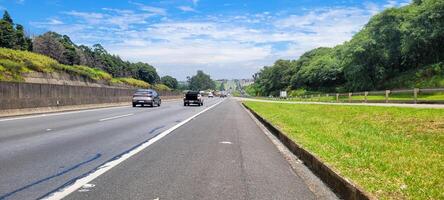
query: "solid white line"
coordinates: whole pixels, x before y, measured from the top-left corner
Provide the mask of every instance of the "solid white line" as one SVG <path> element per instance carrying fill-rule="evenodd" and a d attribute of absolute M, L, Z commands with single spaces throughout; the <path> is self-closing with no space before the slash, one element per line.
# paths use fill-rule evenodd
<path fill-rule="evenodd" d="M 98 120 L 101 122 L 115 119 L 120 118 L 126 117 L 134 115 L 134 113 L 130 113 L 132 114 L 127 114 L 113 117 L 111 117 Z"/>
<path fill-rule="evenodd" d="M 223 100 L 205 109 L 189 118 L 174 126 L 154 137 L 147 142 L 142 144 L 142 145 L 122 156 L 119 159 L 111 161 L 97 168 L 98 169 L 87 176 L 78 180 L 73 184 L 62 189 L 44 198 L 44 199 L 49 200 L 58 200 L 63 198 L 85 185 L 106 172 L 124 161 L 140 152 L 154 143 L 158 141 L 169 134 L 173 131 L 205 112 L 209 110 L 223 102 Z"/>

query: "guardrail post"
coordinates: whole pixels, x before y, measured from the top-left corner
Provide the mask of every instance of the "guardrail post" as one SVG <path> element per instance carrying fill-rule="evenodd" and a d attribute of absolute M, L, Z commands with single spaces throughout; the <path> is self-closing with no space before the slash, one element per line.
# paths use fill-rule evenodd
<path fill-rule="evenodd" d="M 413 92 L 414 90 L 414 104 L 417 104 L 417 97 L 419 92 L 419 88 L 414 88 Z"/>
<path fill-rule="evenodd" d="M 349 103 L 352 103 L 352 97 L 353 93 L 350 92 L 348 95 L 349 97 Z"/>
<path fill-rule="evenodd" d="M 336 102 L 339 103 L 339 93 L 336 93 Z"/>
<path fill-rule="evenodd" d="M 329 98 L 329 94 L 326 94 L 327 99 L 326 97 L 327 102 L 330 102 Z"/>
<path fill-rule="evenodd" d="M 318 94 L 318 100 L 320 103 L 321 99 L 321 94 Z"/>
<path fill-rule="evenodd" d="M 389 103 L 389 98 L 390 90 L 386 90 L 385 93 L 385 102 L 388 103 Z"/>
<path fill-rule="evenodd" d="M 368 91 L 367 91 L 365 92 L 364 93 L 365 99 L 365 103 L 369 102 L 368 101 Z"/>

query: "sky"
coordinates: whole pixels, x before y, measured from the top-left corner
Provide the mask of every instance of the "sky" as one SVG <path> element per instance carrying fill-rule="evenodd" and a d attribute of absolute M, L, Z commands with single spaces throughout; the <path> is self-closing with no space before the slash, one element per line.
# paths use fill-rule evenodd
<path fill-rule="evenodd" d="M 186 77 L 195 74 L 197 70 L 203 70 L 215 79 L 232 79 L 249 78 L 262 67 L 271 65 L 278 59 L 296 59 L 305 52 L 318 47 L 333 47 L 348 40 L 366 24 L 371 17 L 386 8 L 404 6 L 412 0 L 366 0 L 362 1 L 352 0 L 264 0 L 167 0 L 156 1 L 138 0 L 0 0 L 0 9 L 9 11 L 15 22 L 24 25 L 29 34 L 38 35 L 48 31 L 53 31 L 70 36 L 75 43 L 91 46 L 97 43 L 102 44 L 110 53 L 119 55 L 121 58 L 135 62 L 141 61 L 154 65 L 160 75 L 170 75 L 184 81 Z"/>

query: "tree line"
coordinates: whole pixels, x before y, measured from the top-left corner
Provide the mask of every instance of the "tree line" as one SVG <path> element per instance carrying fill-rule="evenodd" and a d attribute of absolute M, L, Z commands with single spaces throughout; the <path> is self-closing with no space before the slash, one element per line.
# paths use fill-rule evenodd
<path fill-rule="evenodd" d="M 351 40 L 332 48 L 321 47 L 304 53 L 298 60 L 278 60 L 271 66 L 266 66 L 253 75 L 255 82 L 246 90 L 252 95 L 276 95 L 282 90 L 301 90 L 331 92 L 375 90 L 396 87 L 406 87 L 407 80 L 400 80 L 395 84 L 393 80 L 398 78 L 402 74 L 413 74 L 419 70 L 425 70 L 430 78 L 435 75 L 444 76 L 444 0 L 414 0 L 411 4 L 400 8 L 393 8 L 387 9 L 371 18 L 361 31 L 354 35 Z"/>
<path fill-rule="evenodd" d="M 96 44 L 91 47 L 76 44 L 66 35 L 62 35 L 55 32 L 47 32 L 33 38 L 26 36 L 23 25 L 15 24 L 7 11 L 5 11 L 2 20 L 0 20 L 0 47 L 26 51 L 32 51 L 36 53 L 42 54 L 52 58 L 63 64 L 76 66 L 77 65 L 82 65 L 103 70 L 115 77 L 130 77 L 154 84 L 162 83 L 173 89 L 177 89 L 178 85 L 177 80 L 170 76 L 160 77 L 154 67 L 147 63 L 139 62 L 133 63 L 122 59 L 117 55 L 110 54 L 101 44 Z"/>
<path fill-rule="evenodd" d="M 31 51 L 32 49 L 32 42 L 31 38 L 25 35 L 25 31 L 23 26 L 19 24 L 15 24 L 9 13 L 5 10 L 3 17 L 0 21 L 0 46 L 3 47 L 18 50 L 24 50 Z"/>

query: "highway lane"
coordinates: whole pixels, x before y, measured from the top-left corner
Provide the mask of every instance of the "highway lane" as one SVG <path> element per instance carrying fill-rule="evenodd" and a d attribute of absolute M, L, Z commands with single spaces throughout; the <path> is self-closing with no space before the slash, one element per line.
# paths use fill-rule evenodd
<path fill-rule="evenodd" d="M 162 139 L 77 190 L 65 198 L 70 200 L 85 199 L 139 199 L 148 200 L 157 199 L 161 200 L 166 199 L 210 199 L 214 200 L 239 199 L 317 199 L 320 195 L 309 189 L 314 186 L 306 183 L 301 177 L 294 173 L 289 164 L 257 125 L 244 110 L 239 103 L 232 99 L 228 99 L 211 110 L 202 114 L 174 131 Z M 336 199 L 336 195 L 320 197 L 324 199 Z"/>
<path fill-rule="evenodd" d="M 76 112 L 60 113 L 27 117 L 0 119 L 0 199 L 36 199 L 42 197 L 69 181 L 89 172 L 104 163 L 124 153 L 145 141 L 151 138 L 221 100 L 216 98 L 206 100 L 204 107 L 183 107 L 182 101 L 163 102 L 162 106 L 153 108 L 147 107 L 123 107 L 91 110 Z"/>

